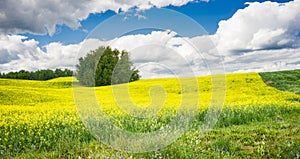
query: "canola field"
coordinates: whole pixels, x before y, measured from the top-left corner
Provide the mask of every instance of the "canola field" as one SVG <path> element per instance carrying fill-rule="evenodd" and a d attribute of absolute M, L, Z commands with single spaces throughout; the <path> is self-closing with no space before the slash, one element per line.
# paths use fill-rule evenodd
<path fill-rule="evenodd" d="M 212 84 L 210 76 L 197 78 L 197 85 L 199 89 L 195 88 L 193 84 L 182 89 L 178 79 L 156 79 L 140 80 L 129 84 L 130 101 L 125 98 L 124 85 L 100 87 L 94 88 L 97 101 L 103 111 L 109 118 L 113 124 L 124 130 L 142 133 L 156 131 L 168 124 L 180 108 L 182 101 L 188 107 L 197 107 L 195 119 L 189 130 L 181 137 L 169 146 L 153 152 L 141 153 L 132 153 L 115 150 L 109 146 L 101 143 L 89 132 L 81 121 L 75 104 L 72 85 L 72 81 L 76 80 L 71 77 L 54 79 L 47 81 L 33 81 L 0 79 L 0 158 L 212 158 L 216 157 L 229 158 L 259 158 L 263 157 L 280 158 L 295 158 L 300 157 L 300 137 L 300 95 L 290 92 L 281 91 L 266 85 L 257 73 L 245 73 L 241 74 L 226 74 L 226 91 L 220 116 L 214 128 L 204 136 L 200 130 L 212 99 Z M 133 102 L 140 108 L 135 110 L 138 116 L 145 114 L 151 118 L 137 118 L 124 112 L 118 105 L 122 105 L 126 109 L 134 109 Z"/>

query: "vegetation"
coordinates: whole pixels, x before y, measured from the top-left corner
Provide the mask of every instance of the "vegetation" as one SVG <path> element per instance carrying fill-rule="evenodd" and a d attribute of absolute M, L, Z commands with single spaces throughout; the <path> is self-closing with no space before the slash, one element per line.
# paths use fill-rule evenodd
<path fill-rule="evenodd" d="M 63 70 L 59 69 L 56 69 L 55 71 L 48 69 L 46 70 L 39 70 L 34 72 L 29 71 L 21 70 L 17 72 L 1 73 L 0 74 L 0 78 L 15 79 L 35 80 L 47 80 L 56 78 L 61 77 L 68 77 L 73 75 L 73 71 L 72 71 L 68 69 Z"/>
<path fill-rule="evenodd" d="M 114 84 L 118 84 L 135 81 L 139 79 L 140 77 L 137 70 L 133 67 L 131 62 L 129 59 L 129 54 L 125 51 L 120 52 L 118 49 L 113 50 L 109 47 L 99 47 L 99 48 L 91 52 L 84 57 L 79 59 L 79 63 L 77 66 L 77 78 L 82 85 L 89 86 L 104 86 Z"/>
<path fill-rule="evenodd" d="M 266 84 L 276 88 L 280 90 L 285 91 L 293 92 L 297 94 L 300 94 L 300 69 L 296 70 L 294 70 L 275 72 L 271 72 L 259 73 Z"/>
<path fill-rule="evenodd" d="M 299 124 L 300 108 L 300 95 L 288 92 L 283 92 L 266 85 L 256 73 L 226 75 L 226 97 L 223 109 L 217 125 L 203 137 L 201 129 L 207 109 L 210 105 L 211 89 L 211 82 L 210 77 L 198 77 L 198 83 L 200 90 L 200 100 L 194 122 L 189 131 L 169 146 L 154 152 L 135 154 L 115 150 L 97 141 L 84 126 L 80 120 L 76 109 L 72 93 L 72 77 L 60 78 L 47 81 L 33 81 L 0 79 L 0 158 L 297 158 L 300 154 L 300 142 L 299 138 L 300 128 Z M 156 89 L 157 84 L 163 87 L 167 94 L 164 104 L 156 116 L 147 119 L 135 118 L 123 112 L 116 103 L 112 89 L 122 88 L 124 85 L 100 87 L 95 88 L 97 98 L 103 111 L 114 124 L 125 130 L 143 133 L 157 130 L 169 123 L 172 119 L 181 102 L 182 94 L 197 94 L 193 87 L 182 91 L 179 79 L 153 79 L 149 80 L 140 80 L 129 84 L 129 92 L 133 101 L 143 108 L 152 102 L 149 95 L 149 89 L 153 99 L 161 99 L 156 97 L 161 95 L 161 89 Z"/>

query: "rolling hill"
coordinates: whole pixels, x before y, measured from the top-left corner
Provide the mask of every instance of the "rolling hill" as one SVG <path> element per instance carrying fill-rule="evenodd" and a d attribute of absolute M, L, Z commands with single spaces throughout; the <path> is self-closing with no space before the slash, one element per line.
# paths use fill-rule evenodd
<path fill-rule="evenodd" d="M 300 112 L 299 75 L 298 70 L 281 73 L 253 73 L 231 74 L 226 75 L 226 90 L 213 92 L 218 81 L 213 81 L 211 76 L 194 78 L 176 79 L 144 79 L 129 84 L 92 88 L 88 88 L 94 92 L 96 98 L 85 98 L 84 94 L 77 94 L 76 89 L 72 88 L 72 81 L 76 86 L 76 80 L 72 78 L 59 78 L 47 81 L 33 81 L 0 79 L 0 157 L 7 158 L 86 158 L 90 157 L 95 158 L 126 158 L 130 157 L 137 158 L 200 158 L 223 157 L 227 158 L 262 157 L 278 158 L 283 157 L 299 157 L 300 142 L 299 137 L 300 130 L 299 121 Z M 141 153 L 137 154 L 114 150 L 110 147 L 99 142 L 85 127 L 79 116 L 81 115 L 77 98 L 82 96 L 88 104 L 91 99 L 96 99 L 103 112 L 112 123 L 122 129 L 135 133 L 145 133 L 157 131 L 164 127 L 168 126 L 182 107 L 195 110 L 193 120 L 187 132 L 169 146 L 153 152 Z M 217 100 L 225 105 L 217 105 L 221 111 L 218 121 L 211 131 L 204 135 L 201 130 L 207 113 L 212 103 Z M 138 116 L 148 113 L 149 118 L 134 117 L 131 113 L 137 110 L 145 112 L 134 114 Z M 130 98 L 126 96 L 128 85 Z"/>

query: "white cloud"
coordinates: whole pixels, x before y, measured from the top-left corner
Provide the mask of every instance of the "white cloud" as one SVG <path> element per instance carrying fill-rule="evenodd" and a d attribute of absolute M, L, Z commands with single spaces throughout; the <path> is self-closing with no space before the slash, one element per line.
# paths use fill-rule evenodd
<path fill-rule="evenodd" d="M 134 35 L 124 36 L 113 40 L 108 44 L 111 46 L 122 50 L 126 50 L 130 52 L 131 58 L 134 63 L 136 67 L 142 66 L 148 69 L 142 72 L 141 70 L 142 77 L 153 77 L 155 73 L 157 77 L 184 76 L 205 75 L 210 73 L 207 69 L 205 62 L 208 63 L 211 59 L 212 56 L 206 56 L 206 52 L 201 52 L 201 47 L 196 47 L 194 42 L 192 39 L 188 38 L 177 37 L 175 32 L 170 31 L 154 31 L 150 34 L 144 35 Z M 155 63 L 158 67 L 153 67 Z"/>
<path fill-rule="evenodd" d="M 224 61 L 227 72 L 260 71 L 271 71 L 300 68 L 300 41 L 299 37 L 300 29 L 300 0 L 296 0 L 286 3 L 266 2 L 260 3 L 256 2 L 252 3 L 247 3 L 250 5 L 244 9 L 238 10 L 230 19 L 219 22 L 219 27 L 215 35 L 212 36 L 220 53 L 224 56 Z"/>
<path fill-rule="evenodd" d="M 256 2 L 252 3 L 247 3 L 250 5 L 244 9 L 238 10 L 230 19 L 219 22 L 219 27 L 216 34 L 218 40 L 218 49 L 223 53 L 229 55 L 242 54 L 248 51 L 277 49 L 288 48 L 295 48 L 300 46 L 299 38 L 297 35 L 300 31 L 300 0 L 297 0 L 282 4 L 274 2 L 269 2 L 269 1 L 261 3 Z"/>
<path fill-rule="evenodd" d="M 28 40 L 26 36 L 12 35 L 0 35 L 0 69 L 2 72 L 17 71 L 22 69 L 29 70 L 47 69 L 64 68 L 74 68 L 75 61 L 77 61 L 78 56 L 84 55 L 79 53 L 80 48 L 88 50 L 88 49 L 92 49 L 92 50 L 96 49 L 100 45 L 102 45 L 100 41 L 91 39 L 85 41 L 78 44 L 66 45 L 59 43 L 51 43 L 45 47 L 45 52 L 38 46 L 38 42 L 32 39 Z"/>
<path fill-rule="evenodd" d="M 0 62 L 1 66 L 1 70 L 20 69 L 23 67 L 22 63 L 17 63 L 15 62 L 21 61 L 25 63 L 29 61 L 32 61 L 29 63 L 27 63 L 28 66 L 24 68 L 34 68 L 33 64 L 44 56 L 45 57 L 42 53 L 41 49 L 37 47 L 38 42 L 34 40 L 24 40 L 27 38 L 23 36 L 13 35 L 0 35 L 0 47 L 1 45 L 0 52 L 0 58 L 1 56 Z M 18 68 L 13 68 L 16 67 Z"/>
<path fill-rule="evenodd" d="M 43 69 L 48 68 L 52 69 L 57 68 L 74 68 L 74 66 L 78 60 L 78 58 L 84 56 L 89 50 L 93 50 L 100 46 L 107 46 L 107 45 L 120 50 L 126 50 L 130 52 L 130 56 L 135 66 L 141 69 L 141 74 L 143 78 L 156 77 L 185 76 L 191 76 L 195 73 L 208 74 L 207 70 L 200 54 L 189 42 L 189 38 L 184 38 L 176 37 L 176 33 L 169 31 L 155 31 L 150 34 L 144 35 L 131 35 L 125 36 L 108 41 L 102 41 L 95 39 L 88 39 L 78 44 L 67 45 L 63 45 L 60 43 L 51 43 L 45 46 L 45 53 L 37 46 L 38 43 L 34 40 L 28 40 L 23 36 L 14 36 L 14 38 L 7 36 L 1 36 L 7 39 L 2 41 L 10 44 L 10 47 L 5 50 L 0 50 L 0 54 L 5 56 L 8 60 L 1 60 L 0 67 L 0 71 L 16 71 L 21 69 L 32 70 Z M 25 52 L 21 50 L 29 50 Z"/>
<path fill-rule="evenodd" d="M 163 0 L 165 1 L 157 0 L 126 0 L 128 1 L 120 0 L 63 0 L 59 1 L 49 0 L 33 0 L 35 1 L 21 0 L 16 1 L 10 0 L 0 0 L 0 32 L 5 33 L 16 34 L 21 33 L 28 32 L 36 34 L 44 34 L 48 33 L 52 36 L 55 32 L 56 24 L 60 25 L 64 24 L 74 29 L 80 27 L 80 21 L 81 21 L 87 18 L 89 14 L 94 13 L 99 13 L 104 12 L 108 10 L 112 10 L 116 12 L 120 10 L 126 11 L 133 7 L 137 7 L 137 9 L 142 10 L 148 9 L 154 6 L 158 7 L 162 7 L 170 5 L 179 6 L 183 5 L 195 0 Z"/>
<path fill-rule="evenodd" d="M 57 68 L 73 68 L 79 58 L 85 55 L 89 50 L 93 50 L 100 46 L 109 46 L 123 50 L 128 50 L 132 60 L 141 72 L 142 78 L 164 77 L 181 76 L 204 75 L 214 73 L 222 72 L 222 67 L 221 58 L 215 48 L 214 44 L 210 41 L 213 36 L 206 36 L 191 38 L 184 38 L 178 37 L 173 32 L 167 31 L 163 32 L 159 31 L 155 31 L 147 35 L 128 35 L 109 41 L 102 41 L 95 39 L 88 39 L 78 44 L 67 45 L 63 45 L 59 43 L 51 43 L 45 47 L 45 53 L 37 46 L 37 42 L 33 40 L 25 40 L 26 37 L 20 36 L 7 37 L 3 40 L 0 43 L 8 43 L 11 45 L 5 49 L 0 50 L 0 55 L 3 55 L 10 60 L 1 60 L 0 71 L 14 71 L 22 69 L 31 70 L 44 69 L 48 68 L 52 69 Z M 289 49 L 264 50 L 252 51 L 239 55 L 225 57 L 224 61 L 227 72 L 262 71 L 272 71 L 279 70 L 300 68 L 300 49 L 289 48 Z M 21 50 L 27 50 L 25 52 Z"/>
<path fill-rule="evenodd" d="M 298 49 L 285 49 L 269 50 L 265 50 L 255 51 L 249 52 L 240 56 L 233 56 L 232 58 L 225 60 L 225 64 L 227 72 L 263 72 L 293 69 L 300 69 L 300 48 L 296 48 Z"/>

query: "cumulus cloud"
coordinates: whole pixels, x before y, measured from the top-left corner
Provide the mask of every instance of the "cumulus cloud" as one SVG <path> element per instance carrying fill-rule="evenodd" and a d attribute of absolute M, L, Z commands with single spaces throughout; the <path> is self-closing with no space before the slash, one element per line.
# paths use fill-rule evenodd
<path fill-rule="evenodd" d="M 225 61 L 226 70 L 228 70 L 228 72 L 261 72 L 276 71 L 280 70 L 299 69 L 300 67 L 300 48 L 296 48 L 298 49 L 288 49 L 266 50 L 262 50 L 250 52 L 249 53 L 238 56 L 233 57 L 226 60 Z"/>
<path fill-rule="evenodd" d="M 212 38 L 214 38 L 216 42 L 217 48 L 224 57 L 225 66 L 228 72 L 239 71 L 274 71 L 279 70 L 300 68 L 299 66 L 300 60 L 300 42 L 299 38 L 300 26 L 300 0 L 297 0 L 286 3 L 266 2 L 259 3 L 257 2 L 247 4 L 250 5 L 244 9 L 238 10 L 230 19 L 219 22 L 219 27 L 216 33 Z"/>
<path fill-rule="evenodd" d="M 45 46 L 45 52 L 43 51 L 37 46 L 38 42 L 34 40 L 29 40 L 22 36 L 16 36 L 12 37 L 8 36 L 3 36 L 3 42 L 10 43 L 10 47 L 4 50 L 0 50 L 0 54 L 5 55 L 8 60 L 1 60 L 0 67 L 0 71 L 16 71 L 21 69 L 32 70 L 43 69 L 48 68 L 52 69 L 57 68 L 69 68 L 74 69 L 74 65 L 78 62 L 79 57 L 83 56 L 91 50 L 95 49 L 99 46 L 110 46 L 113 48 L 130 52 L 130 56 L 134 64 L 141 72 L 142 77 L 146 78 L 157 77 L 185 76 L 202 75 L 210 74 L 205 64 L 208 59 L 204 61 L 199 50 L 192 45 L 191 39 L 178 37 L 176 36 L 177 34 L 171 31 L 153 31 L 152 33 L 145 35 L 129 35 L 114 39 L 110 41 L 101 41 L 97 39 L 88 39 L 78 44 L 64 45 L 60 43 L 51 43 Z M 23 50 L 28 50 L 25 52 L 21 51 Z M 7 39 L 12 39 L 8 41 Z"/>
<path fill-rule="evenodd" d="M 242 53 L 260 50 L 268 50 L 288 48 L 296 48 L 300 46 L 299 36 L 298 35 L 300 31 L 300 0 L 296 0 L 286 3 L 278 3 L 269 1 L 261 3 L 257 2 L 251 3 L 247 3 L 249 6 L 244 9 L 238 10 L 230 19 L 219 22 L 219 27 L 216 34 L 218 42 L 218 49 L 223 53 L 229 55 L 244 54 Z"/>
<path fill-rule="evenodd" d="M 126 50 L 130 52 L 130 55 L 133 62 L 137 67 L 142 67 L 141 73 L 143 77 L 151 77 L 147 74 L 155 74 L 155 77 L 185 76 L 204 75 L 210 74 L 213 68 L 212 62 L 216 60 L 220 60 L 217 54 L 212 54 L 208 55 L 203 49 L 204 45 L 197 46 L 194 39 L 185 37 L 180 37 L 173 31 L 168 30 L 166 31 L 153 31 L 152 33 L 145 35 L 132 35 L 124 36 L 113 40 L 108 44 L 111 46 L 122 50 Z M 213 45 L 211 41 L 208 36 L 203 36 L 199 39 L 205 41 L 205 48 Z M 211 67 L 209 70 L 208 63 Z M 211 51 L 214 48 L 210 48 Z"/>
<path fill-rule="evenodd" d="M 0 32 L 14 34 L 28 32 L 36 34 L 48 34 L 53 35 L 55 32 L 56 24 L 60 25 L 64 24 L 74 29 L 80 27 L 80 21 L 81 21 L 87 18 L 89 14 L 96 13 L 100 13 L 108 10 L 112 10 L 118 12 L 119 10 L 126 11 L 135 6 L 138 10 L 143 10 L 148 9 L 154 6 L 158 7 L 162 7 L 170 5 L 179 6 L 183 5 L 195 0 L 166 0 L 162 1 L 158 0 L 125 0 L 89 0 L 85 1 L 79 0 L 64 0 L 60 1 L 46 0 L 33 0 L 35 1 L 21 0 L 16 1 L 8 0 L 0 0 Z M 146 18 L 144 17 L 138 16 L 141 18 Z"/>
<path fill-rule="evenodd" d="M 45 46 L 45 52 L 38 46 L 38 42 L 32 39 L 27 39 L 27 37 L 18 35 L 0 35 L 0 69 L 2 72 L 17 71 L 22 69 L 29 70 L 48 69 L 63 68 L 67 68 L 74 69 L 74 65 L 77 58 L 81 55 L 79 52 L 80 48 L 85 49 L 87 51 L 96 49 L 99 45 L 103 45 L 99 40 L 89 39 L 82 42 L 78 44 L 64 45 L 60 43 L 55 42 Z"/>
<path fill-rule="evenodd" d="M 34 40 L 24 40 L 27 38 L 23 36 L 13 35 L 0 35 L 0 43 L 1 49 L 0 47 L 0 52 L 1 60 L 0 58 L 1 70 L 17 69 L 13 67 L 22 67 L 22 64 L 18 65 L 18 63 L 13 63 L 16 61 L 22 61 L 26 62 L 31 61 L 26 68 L 33 68 L 32 64 L 41 59 L 43 55 L 41 49 L 37 46 L 38 42 Z"/>

